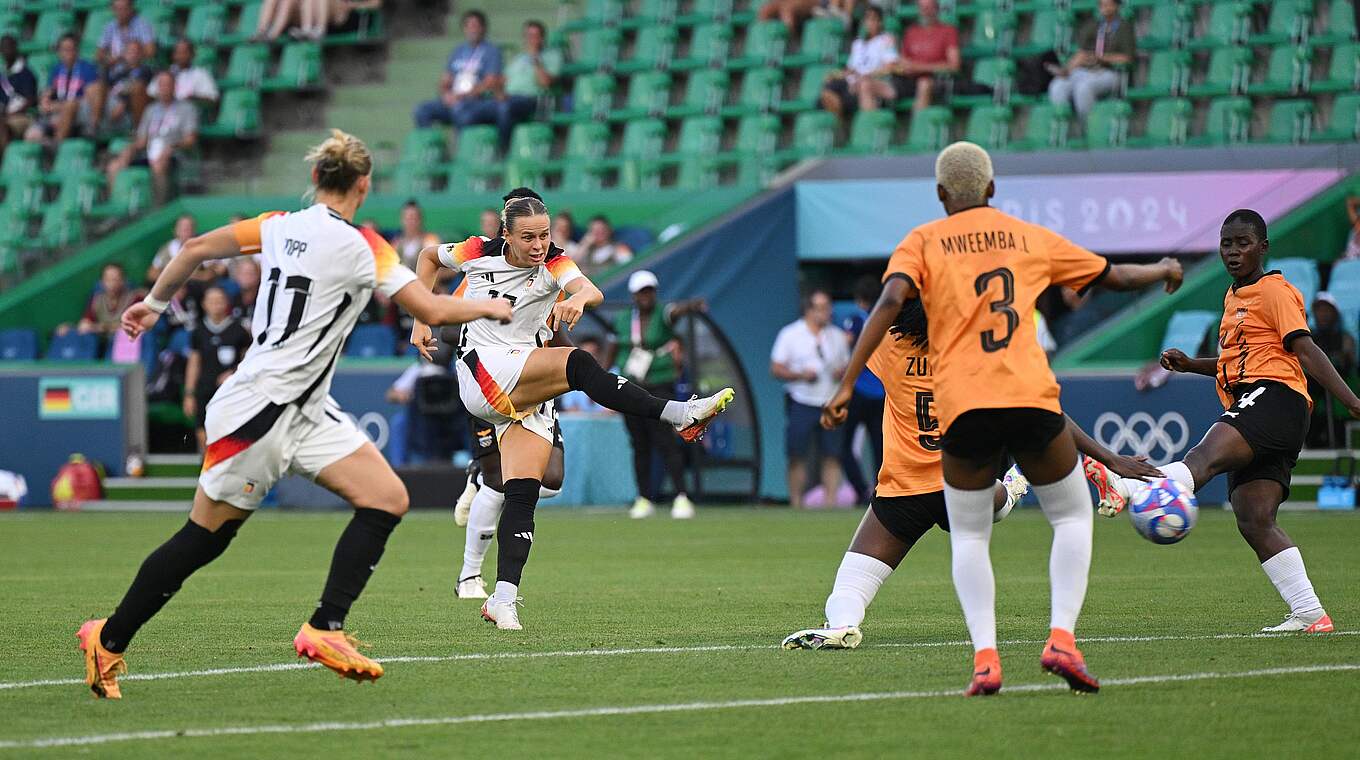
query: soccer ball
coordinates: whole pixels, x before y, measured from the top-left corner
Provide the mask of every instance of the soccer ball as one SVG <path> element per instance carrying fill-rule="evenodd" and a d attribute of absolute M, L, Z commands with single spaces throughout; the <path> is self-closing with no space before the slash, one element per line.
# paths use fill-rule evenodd
<path fill-rule="evenodd" d="M 1197 521 L 1198 509 L 1194 495 L 1172 479 L 1163 478 L 1150 481 L 1135 490 L 1130 501 L 1128 509 L 1131 521 L 1138 533 L 1148 540 L 1158 544 L 1174 544 L 1186 537 Z"/>

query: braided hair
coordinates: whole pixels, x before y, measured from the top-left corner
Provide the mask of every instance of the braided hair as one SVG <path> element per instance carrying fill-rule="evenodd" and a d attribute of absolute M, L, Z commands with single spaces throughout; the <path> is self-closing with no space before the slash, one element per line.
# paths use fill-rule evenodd
<path fill-rule="evenodd" d="M 927 328 L 928 324 L 927 317 L 920 299 L 914 298 L 905 301 L 889 330 L 896 340 L 910 339 L 917 348 L 924 349 L 928 347 Z"/>

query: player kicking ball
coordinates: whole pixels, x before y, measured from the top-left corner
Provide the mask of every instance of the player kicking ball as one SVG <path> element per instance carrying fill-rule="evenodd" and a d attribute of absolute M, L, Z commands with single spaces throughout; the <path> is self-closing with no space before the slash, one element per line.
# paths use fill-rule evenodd
<path fill-rule="evenodd" d="M 1305 371 L 1345 405 L 1351 415 L 1360 419 L 1360 401 L 1312 339 L 1301 293 L 1278 272 L 1263 270 L 1269 246 L 1265 221 L 1257 212 L 1243 208 L 1230 213 L 1221 226 L 1220 257 L 1233 282 L 1225 295 L 1217 358 L 1191 358 L 1177 348 L 1164 352 L 1160 361 L 1167 370 L 1213 376 L 1225 412 L 1183 460 L 1160 468 L 1165 474 L 1192 492 L 1219 474 L 1227 472 L 1229 497 L 1241 535 L 1255 552 L 1263 570 L 1289 608 L 1288 616 L 1279 624 L 1261 629 L 1265 632 L 1328 633 L 1335 629 L 1313 588 L 1299 550 L 1277 522 L 1278 507 L 1288 498 L 1291 474 L 1306 436 L 1312 402 L 1308 395 Z M 1116 485 L 1127 495 L 1133 484 L 1120 482 Z"/>
<path fill-rule="evenodd" d="M 861 335 L 839 389 L 824 409 L 822 424 L 829 429 L 845 422 L 855 379 L 865 365 L 883 381 L 886 392 L 884 415 L 884 459 L 870 509 L 866 512 L 841 563 L 825 607 L 825 627 L 795 632 L 783 640 L 784 649 L 851 649 L 862 643 L 861 623 L 879 588 L 921 537 L 934 526 L 949 531 L 940 465 L 938 422 L 932 411 L 934 388 L 929 357 L 926 315 L 919 299 L 905 299 L 906 279 L 889 277 Z M 1098 484 L 1109 482 L 1105 466 L 1131 477 L 1158 477 L 1161 473 L 1142 460 L 1113 454 L 1080 431 L 1069 418 L 1079 449 L 1087 456 L 1087 471 Z M 993 488 L 993 523 L 1002 520 L 1029 489 L 1029 483 L 1015 466 Z M 893 334 L 894 340 L 882 344 L 884 328 Z"/>
<path fill-rule="evenodd" d="M 175 293 L 203 261 L 258 253 L 268 277 L 253 323 L 254 344 L 234 374 L 221 386 L 206 411 L 207 451 L 187 524 L 147 557 L 112 616 L 88 621 L 77 632 L 86 667 L 86 683 L 98 698 L 121 698 L 118 676 L 125 671 L 124 652 L 137 631 L 162 609 L 189 576 L 221 555 L 273 485 L 288 472 L 311 478 L 354 505 L 354 515 L 338 541 L 319 604 L 293 640 L 297 653 L 352 680 L 373 680 L 384 674 L 381 664 L 359 653 L 344 625 L 349 609 L 362 592 L 383 553 L 387 539 L 409 507 L 406 489 L 383 457 L 329 395 L 336 359 L 374 289 L 387 295 L 419 319 L 435 324 L 511 319 L 511 303 L 506 299 L 467 300 L 435 295 L 413 283 L 416 277 L 382 238 L 353 225 L 353 217 L 369 193 L 372 157 L 360 139 L 333 129 L 332 136 L 309 152 L 316 203 L 299 212 L 269 212 L 189 240 L 156 281 L 147 297 L 123 313 L 122 328 L 134 339 L 153 327 Z"/>

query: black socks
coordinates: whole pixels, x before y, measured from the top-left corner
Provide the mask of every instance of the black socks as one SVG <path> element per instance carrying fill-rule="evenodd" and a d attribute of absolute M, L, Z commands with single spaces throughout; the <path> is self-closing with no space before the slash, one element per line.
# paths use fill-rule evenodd
<path fill-rule="evenodd" d="M 532 478 L 517 478 L 504 483 L 505 498 L 502 514 L 499 521 L 497 535 L 499 543 L 498 552 L 497 580 L 518 585 L 533 542 L 534 513 L 539 496 L 540 481 Z"/>
<path fill-rule="evenodd" d="M 584 392 L 590 398 L 604 407 L 627 414 L 652 419 L 662 419 L 662 414 L 669 400 L 657 398 L 638 385 L 603 369 L 587 351 L 577 348 L 569 355 L 566 367 L 566 376 L 570 388 Z"/>
<path fill-rule="evenodd" d="M 122 653 L 135 633 L 164 606 L 191 574 L 220 556 L 231 542 L 242 524 L 242 520 L 226 521 L 215 533 L 189 520 L 176 534 L 147 556 L 117 609 L 108 619 L 102 630 L 101 645 L 112 653 Z"/>
<path fill-rule="evenodd" d="M 352 604 L 362 592 L 383 554 L 386 542 L 401 518 L 386 511 L 357 507 L 351 520 L 337 543 L 328 577 L 318 607 L 308 623 L 318 630 L 343 630 L 345 618 Z"/>

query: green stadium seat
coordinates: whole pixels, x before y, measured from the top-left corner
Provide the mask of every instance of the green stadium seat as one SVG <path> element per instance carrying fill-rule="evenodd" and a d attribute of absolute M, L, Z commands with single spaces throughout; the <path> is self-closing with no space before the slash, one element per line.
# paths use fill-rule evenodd
<path fill-rule="evenodd" d="M 1251 104 L 1249 99 L 1239 96 L 1217 97 L 1210 104 L 1203 133 L 1187 141 L 1191 145 L 1219 145 L 1246 142 L 1249 132 L 1251 113 Z"/>
<path fill-rule="evenodd" d="M 1360 90 L 1360 44 L 1354 43 L 1339 44 L 1332 48 L 1326 78 L 1312 83 L 1309 89 L 1315 93 L 1330 93 Z"/>
<path fill-rule="evenodd" d="M 723 116 L 736 117 L 752 113 L 761 113 L 775 111 L 778 107 L 782 90 L 783 72 L 777 68 L 750 69 L 744 75 L 736 104 L 722 108 L 721 112 Z"/>
<path fill-rule="evenodd" d="M 431 167 L 444 163 L 447 159 L 447 144 L 444 131 L 439 128 L 414 128 L 406 134 L 398 161 L 399 165 L 414 167 Z"/>
<path fill-rule="evenodd" d="M 826 64 L 834 64 L 840 59 L 847 31 L 844 24 L 840 19 L 833 17 L 814 17 L 803 24 L 799 53 L 784 57 L 783 65 L 802 66 L 815 63 Z"/>
<path fill-rule="evenodd" d="M 168 50 L 181 35 L 176 33 L 175 20 L 175 8 L 169 5 L 142 3 L 138 9 L 139 14 L 144 18 L 151 27 L 158 46 L 163 52 Z"/>
<path fill-rule="evenodd" d="M 1265 141 L 1270 142 L 1292 144 L 1301 144 L 1309 142 L 1311 136 L 1314 114 L 1313 102 L 1309 100 L 1277 100 L 1271 105 Z"/>
<path fill-rule="evenodd" d="M 17 13 L 8 11 L 0 12 L 0 35 L 10 35 L 18 39 L 24 33 L 24 23 L 22 13 Z"/>
<path fill-rule="evenodd" d="M 541 161 L 518 159 L 511 159 L 506 162 L 504 184 L 511 187 L 538 186 L 546 183 L 547 164 Z"/>
<path fill-rule="evenodd" d="M 319 43 L 312 41 L 290 43 L 284 46 L 275 74 L 262 82 L 261 87 L 265 92 L 290 90 L 297 91 L 316 89 L 322 86 L 322 48 Z"/>
<path fill-rule="evenodd" d="M 200 135 L 209 138 L 222 138 L 253 139 L 259 135 L 261 123 L 261 97 L 258 91 L 245 88 L 239 88 L 224 91 L 216 120 L 200 128 Z"/>
<path fill-rule="evenodd" d="M 668 110 L 667 116 L 671 118 L 695 115 L 717 113 L 724 103 L 729 83 L 728 73 L 720 70 L 702 70 L 690 74 L 687 82 L 683 104 Z"/>
<path fill-rule="evenodd" d="M 81 35 L 79 48 L 81 56 L 92 61 L 97 51 L 103 28 L 109 21 L 113 20 L 113 14 L 111 8 L 106 6 L 93 9 L 86 15 Z"/>
<path fill-rule="evenodd" d="M 102 181 L 98 174 L 70 175 L 62 182 L 56 199 L 52 204 L 73 211 L 79 215 L 87 215 L 93 207 L 100 190 Z"/>
<path fill-rule="evenodd" d="M 625 126 L 620 154 L 621 159 L 620 184 L 623 188 L 634 190 L 652 190 L 660 188 L 665 163 L 660 159 L 664 152 L 666 133 L 665 123 L 659 119 L 632 120 Z"/>
<path fill-rule="evenodd" d="M 1187 310 L 1175 312 L 1169 321 L 1158 354 L 1173 348 L 1178 349 L 1192 357 L 1197 356 L 1206 335 L 1219 321 L 1220 314 L 1207 310 Z"/>
<path fill-rule="evenodd" d="M 970 108 L 999 103 L 1008 102 L 1016 67 L 1014 60 L 1004 57 L 989 57 L 977 61 L 974 66 L 971 78 L 974 83 L 986 86 L 994 91 L 989 94 L 967 95 L 954 96 L 950 100 L 950 105 L 956 108 Z M 903 98 L 900 103 L 903 108 L 910 108 L 911 100 Z"/>
<path fill-rule="evenodd" d="M 465 190 L 484 193 L 495 181 L 502 170 L 497 159 L 500 134 L 494 125 L 474 125 L 458 130 L 453 162 L 446 167 L 450 190 Z"/>
<path fill-rule="evenodd" d="M 1250 25 L 1251 2 L 1218 2 L 1213 5 L 1205 32 L 1189 42 L 1187 46 L 1193 49 L 1210 49 L 1240 44 L 1246 41 Z"/>
<path fill-rule="evenodd" d="M 1156 50 L 1182 46 L 1191 34 L 1195 7 L 1191 2 L 1159 2 L 1152 7 L 1148 20 L 1146 31 L 1138 37 L 1137 44 L 1141 50 Z"/>
<path fill-rule="evenodd" d="M 1356 20 L 1354 14 L 1353 3 L 1357 0 L 1331 0 L 1329 6 L 1327 28 L 1324 33 L 1314 39 L 1318 44 L 1342 44 L 1357 40 Z"/>
<path fill-rule="evenodd" d="M 535 122 L 518 124 L 513 130 L 506 158 L 543 163 L 547 162 L 551 154 L 553 143 L 553 130 L 548 124 Z"/>
<path fill-rule="evenodd" d="M 4 203 L 0 205 L 0 247 L 7 248 L 16 248 L 32 244 L 29 232 L 29 215 L 27 211 L 15 205 Z"/>
<path fill-rule="evenodd" d="M 624 108 L 610 113 L 610 119 L 627 119 L 658 116 L 664 114 L 670 103 L 671 76 L 663 71 L 648 71 L 633 75 L 629 80 L 627 100 Z"/>
<path fill-rule="evenodd" d="M 672 68 L 679 70 L 687 70 L 717 66 L 721 66 L 726 60 L 731 50 L 733 34 L 732 27 L 725 23 L 712 23 L 694 28 L 689 48 L 685 56 L 672 62 Z"/>
<path fill-rule="evenodd" d="M 912 114 L 906 142 L 904 149 L 909 152 L 927 152 L 941 150 L 949 141 L 952 122 L 952 114 L 948 108 L 941 106 L 930 106 Z"/>
<path fill-rule="evenodd" d="M 150 207 L 152 200 L 152 179 L 148 167 L 126 167 L 114 177 L 107 201 L 101 204 L 96 204 L 91 210 L 90 215 L 99 218 L 119 218 L 135 216 Z"/>
<path fill-rule="evenodd" d="M 1187 139 L 1193 108 L 1189 100 L 1175 97 L 1168 97 L 1155 100 L 1149 109 L 1142 135 L 1128 140 L 1128 144 L 1133 147 L 1144 147 L 1182 145 Z"/>
<path fill-rule="evenodd" d="M 1265 262 L 1267 271 L 1274 270 L 1279 270 L 1287 281 L 1298 289 L 1303 297 L 1304 305 L 1310 309 L 1320 285 L 1320 276 L 1317 261 L 1313 259 L 1300 257 L 1284 257 L 1276 259 L 1272 257 Z"/>
<path fill-rule="evenodd" d="M 219 52 L 217 48 L 204 46 L 202 47 L 196 47 L 193 60 L 194 66 L 200 66 L 210 71 L 217 70 L 219 59 Z"/>
<path fill-rule="evenodd" d="M 990 149 L 1004 149 L 1009 141 L 1012 115 L 1010 107 L 1002 105 L 984 105 L 972 109 L 967 120 L 964 139 Z"/>
<path fill-rule="evenodd" d="M 587 29 L 579 35 L 577 52 L 572 61 L 563 67 L 563 74 L 570 75 L 612 69 L 617 64 L 623 35 L 617 28 L 601 26 Z"/>
<path fill-rule="evenodd" d="M 570 113 L 555 114 L 551 121 L 566 123 L 605 117 L 612 108 L 616 84 L 613 76 L 605 73 L 595 73 L 577 77 L 573 87 L 572 106 L 574 110 Z"/>
<path fill-rule="evenodd" d="M 4 241 L 0 241 L 0 277 L 17 278 L 22 274 L 22 267 L 17 246 Z"/>
<path fill-rule="evenodd" d="M 818 108 L 820 103 L 820 96 L 828 76 L 836 71 L 838 67 L 825 65 L 810 65 L 802 69 L 797 89 L 794 97 L 780 102 L 779 111 L 789 113 L 795 113 Z"/>
<path fill-rule="evenodd" d="M 1250 83 L 1247 88 L 1251 95 L 1294 95 L 1305 92 L 1309 89 L 1312 60 L 1312 50 L 1306 46 L 1285 45 L 1275 48 L 1270 54 L 1265 77 L 1262 81 Z"/>
<path fill-rule="evenodd" d="M 808 111 L 795 116 L 792 146 L 780 154 L 783 159 L 793 161 L 828 155 L 834 148 L 837 124 L 835 116 L 825 111 Z"/>
<path fill-rule="evenodd" d="M 1086 117 L 1086 145 L 1092 148 L 1121 147 L 1126 144 L 1129 122 L 1133 110 L 1127 101 L 1113 99 L 1104 99 L 1096 102 Z"/>
<path fill-rule="evenodd" d="M 609 128 L 604 124 L 596 122 L 579 122 L 571 125 L 567 134 L 565 150 L 566 155 L 570 161 L 596 161 L 602 159 L 608 151 L 610 135 Z"/>
<path fill-rule="evenodd" d="M 677 152 L 668 157 L 678 164 L 678 187 L 689 190 L 701 190 L 718 185 L 721 163 L 719 156 L 723 126 L 719 117 L 701 116 L 686 119 L 681 125 Z"/>
<path fill-rule="evenodd" d="M 678 14 L 680 4 L 679 0 L 640 0 L 633 14 L 624 20 L 623 25 L 627 27 L 637 27 L 646 28 L 654 26 L 665 26 L 673 28 Z"/>
<path fill-rule="evenodd" d="M 890 110 L 877 110 L 867 111 L 861 110 L 856 113 L 851 123 L 850 136 L 845 152 L 857 154 L 877 155 L 887 153 L 892 142 L 897 122 L 897 116 Z"/>
<path fill-rule="evenodd" d="M 974 19 L 973 31 L 963 50 L 963 54 L 968 57 L 978 57 L 998 55 L 1008 55 L 1013 44 L 1016 24 L 1015 14 L 995 7 L 981 7 Z"/>
<path fill-rule="evenodd" d="M 269 46 L 262 44 L 246 44 L 234 46 L 231 51 L 225 75 L 219 82 L 219 86 L 224 89 L 240 87 L 249 88 L 257 88 L 263 82 L 269 59 Z"/>
<path fill-rule="evenodd" d="M 1360 93 L 1347 93 L 1337 96 L 1333 102 L 1326 129 L 1314 134 L 1315 140 L 1334 141 L 1360 141 Z"/>
<path fill-rule="evenodd" d="M 674 26 L 658 25 L 643 27 L 637 35 L 629 58 L 619 63 L 615 70 L 622 73 L 627 73 L 667 68 L 674 56 L 677 35 Z"/>
<path fill-rule="evenodd" d="M 745 68 L 777 64 L 783 57 L 788 35 L 788 28 L 779 20 L 769 20 L 755 23 L 747 28 L 741 55 L 729 61 L 729 67 Z"/>
<path fill-rule="evenodd" d="M 1310 31 L 1313 12 L 1313 0 L 1273 0 L 1269 5 L 1269 14 L 1264 32 L 1249 36 L 1249 42 L 1254 45 L 1276 45 L 1288 42 L 1298 44 L 1306 42 Z"/>
<path fill-rule="evenodd" d="M 609 169 L 608 166 L 594 161 L 580 160 L 582 161 L 571 160 L 566 163 L 562 173 L 561 188 L 566 191 L 587 193 L 596 192 L 604 188 Z"/>
<path fill-rule="evenodd" d="M 621 0 L 587 0 L 581 17 L 564 26 L 564 30 L 571 31 L 618 25 L 623 19 L 626 3 Z"/>
<path fill-rule="evenodd" d="M 385 40 L 386 36 L 384 21 L 385 17 L 384 13 L 378 9 L 361 9 L 354 11 L 356 17 L 354 30 L 346 32 L 328 32 L 321 41 L 325 47 L 372 44 Z"/>
<path fill-rule="evenodd" d="M 1128 88 L 1125 96 L 1130 99 L 1149 99 L 1181 94 L 1185 91 L 1189 83 L 1191 56 L 1184 50 L 1157 50 L 1150 56 L 1146 77 L 1142 85 Z"/>
<path fill-rule="evenodd" d="M 724 159 L 735 161 L 738 167 L 737 180 L 740 185 L 767 185 L 778 171 L 778 163 L 775 158 L 781 129 L 779 117 L 771 114 L 744 116 L 738 123 L 735 152 L 724 155 Z"/>
<path fill-rule="evenodd" d="M 9 144 L 0 160 L 0 183 L 8 183 L 17 180 L 27 180 L 39 178 L 43 175 L 41 169 L 42 147 L 39 143 L 21 142 L 16 141 Z"/>
<path fill-rule="evenodd" d="M 20 35 L 20 50 L 24 53 L 31 53 L 53 49 L 62 35 L 76 30 L 75 15 L 68 9 L 50 8 L 39 13 L 32 36 Z"/>
<path fill-rule="evenodd" d="M 1031 20 L 1028 39 L 1025 43 L 1016 46 L 1013 52 L 1018 57 L 1040 55 L 1053 50 L 1064 59 L 1070 51 L 1073 38 L 1073 15 L 1070 8 L 1061 8 L 1056 5 L 1038 8 L 1034 13 Z"/>
<path fill-rule="evenodd" d="M 1249 78 L 1253 51 L 1245 47 L 1226 47 L 1213 50 L 1203 81 L 1189 86 L 1186 93 L 1193 97 L 1208 97 L 1242 93 L 1245 89 Z"/>
<path fill-rule="evenodd" d="M 5 197 L 4 204 L 14 213 L 21 214 L 27 218 L 39 215 L 44 207 L 45 186 L 41 178 L 36 175 L 4 181 Z"/>
<path fill-rule="evenodd" d="M 51 73 L 58 63 L 56 52 L 48 51 L 36 52 L 28 56 L 28 64 L 37 79 L 40 87 L 46 87 L 51 81 Z"/>
<path fill-rule="evenodd" d="M 690 26 L 715 22 L 729 23 L 735 15 L 734 0 L 693 0 L 689 13 L 677 17 L 676 23 L 685 26 Z"/>
<path fill-rule="evenodd" d="M 93 141 L 76 138 L 67 138 L 58 147 L 51 171 L 46 176 L 47 184 L 60 185 L 68 178 L 94 175 L 98 177 L 99 173 L 94 164 L 96 147 Z"/>
<path fill-rule="evenodd" d="M 242 5 L 235 23 L 230 32 L 224 32 L 219 43 L 230 45 L 244 43 L 254 36 L 261 12 L 263 3 L 257 0 Z"/>
<path fill-rule="evenodd" d="M 54 204 L 49 206 L 43 216 L 41 227 L 33 243 L 41 247 L 53 249 L 64 248 L 80 242 L 84 236 L 84 226 L 82 216 L 78 208 L 61 206 Z"/>
<path fill-rule="evenodd" d="M 191 8 L 185 24 L 184 37 L 197 44 L 206 44 L 215 45 L 224 32 L 226 24 L 226 9 L 225 4 L 212 3 L 202 3 Z"/>

